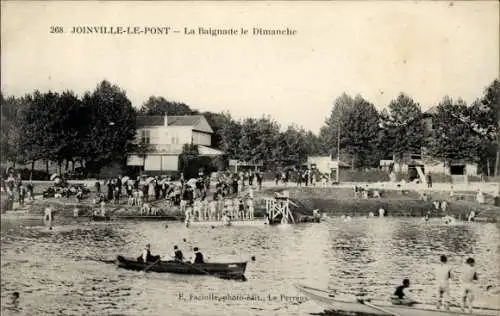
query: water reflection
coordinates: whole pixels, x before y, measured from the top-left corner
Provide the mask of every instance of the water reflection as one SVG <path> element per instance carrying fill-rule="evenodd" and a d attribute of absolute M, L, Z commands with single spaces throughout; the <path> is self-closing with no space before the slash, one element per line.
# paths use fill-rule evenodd
<path fill-rule="evenodd" d="M 499 228 L 495 225 L 474 223 L 465 225 L 445 226 L 436 222 L 427 223 L 413 219 L 376 218 L 366 219 L 354 218 L 350 223 L 337 220 L 326 223 L 276 227 L 260 226 L 238 227 L 195 227 L 188 229 L 179 223 L 169 224 L 168 228 L 161 222 L 120 222 L 108 224 L 69 222 L 59 231 L 50 232 L 28 227 L 29 223 L 2 223 L 1 278 L 2 314 L 12 312 L 7 297 L 14 291 L 20 291 L 22 315 L 51 315 L 55 314 L 84 315 L 120 314 L 129 315 L 205 315 L 226 314 L 230 310 L 232 315 L 302 315 L 321 310 L 311 302 L 300 305 L 284 300 L 281 296 L 298 296 L 292 285 L 297 282 L 350 294 L 364 293 L 377 298 L 385 298 L 404 277 L 412 279 L 411 293 L 421 301 L 431 301 L 435 298 L 433 268 L 442 253 L 450 255 L 450 261 L 457 271 L 452 283 L 452 296 L 458 297 L 458 281 L 461 266 L 467 256 L 474 255 L 480 274 L 496 285 L 500 279 L 498 257 Z M 209 277 L 134 272 L 118 269 L 113 265 L 92 260 L 97 258 L 112 259 L 118 254 L 137 257 L 145 243 L 151 243 L 154 254 L 167 255 L 172 253 L 174 245 L 178 245 L 189 258 L 193 246 L 199 246 L 210 261 L 247 261 L 253 256 L 258 260 L 249 263 L 247 270 L 247 282 L 235 282 Z M 266 297 L 265 301 L 235 300 L 196 300 L 189 297 L 216 295 L 220 297 L 227 294 Z"/>

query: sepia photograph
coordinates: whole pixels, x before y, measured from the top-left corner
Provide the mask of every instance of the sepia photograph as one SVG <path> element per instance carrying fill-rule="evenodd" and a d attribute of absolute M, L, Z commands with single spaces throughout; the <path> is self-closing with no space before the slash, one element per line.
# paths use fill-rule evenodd
<path fill-rule="evenodd" d="M 500 1 L 385 1 L 27 1 L 1 0 L 0 269 L 0 315 L 143 316 L 286 316 L 380 315 L 405 316 L 500 315 Z"/>

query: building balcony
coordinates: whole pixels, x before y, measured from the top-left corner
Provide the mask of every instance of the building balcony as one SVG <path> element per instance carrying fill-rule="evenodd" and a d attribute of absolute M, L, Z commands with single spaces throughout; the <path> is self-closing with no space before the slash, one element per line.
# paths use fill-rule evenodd
<path fill-rule="evenodd" d="M 184 144 L 140 144 L 141 148 L 144 148 L 147 153 L 168 154 L 177 155 L 182 153 L 183 145 Z"/>

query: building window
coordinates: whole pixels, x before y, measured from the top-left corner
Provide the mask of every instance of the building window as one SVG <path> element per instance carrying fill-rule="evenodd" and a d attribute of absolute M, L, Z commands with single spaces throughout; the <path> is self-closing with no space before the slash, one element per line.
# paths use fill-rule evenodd
<path fill-rule="evenodd" d="M 150 130 L 141 130 L 140 132 L 140 136 L 141 140 L 140 139 L 141 144 L 150 144 Z"/>

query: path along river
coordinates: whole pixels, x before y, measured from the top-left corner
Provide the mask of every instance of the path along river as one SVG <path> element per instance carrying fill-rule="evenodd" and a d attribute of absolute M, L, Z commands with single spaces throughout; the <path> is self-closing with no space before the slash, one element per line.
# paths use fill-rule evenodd
<path fill-rule="evenodd" d="M 270 227 L 266 226 L 230 227 L 193 227 L 188 229 L 179 223 L 153 222 L 71 223 L 57 227 L 52 231 L 27 226 L 40 225 L 40 221 L 3 220 L 1 228 L 1 275 L 2 315 L 304 315 L 320 312 L 322 308 L 310 301 L 297 305 L 300 295 L 293 287 L 293 283 L 303 283 L 311 286 L 334 289 L 341 293 L 363 293 L 375 298 L 387 298 L 406 276 L 413 281 L 409 293 L 419 301 L 432 302 L 436 295 L 434 283 L 433 265 L 438 263 L 440 254 L 448 254 L 452 266 L 456 267 L 451 288 L 452 299 L 458 303 L 460 270 L 466 257 L 474 256 L 483 285 L 500 283 L 499 245 L 500 229 L 494 224 L 469 223 L 447 226 L 438 221 L 425 222 L 419 219 L 399 218 L 354 218 L 350 223 L 335 219 L 318 224 Z M 199 246 L 209 261 L 222 262 L 248 260 L 254 255 L 257 261 L 249 262 L 246 274 L 247 282 L 227 281 L 208 276 L 189 276 L 136 272 L 118 269 L 114 265 L 98 262 L 90 258 L 114 259 L 117 254 L 137 257 L 145 243 L 151 243 L 153 253 L 165 255 L 172 252 L 173 245 L 177 244 L 189 255 L 191 246 Z M 13 309 L 8 299 L 14 290 L 20 292 L 19 309 Z M 477 300 L 490 305 L 494 296 L 482 294 Z"/>

